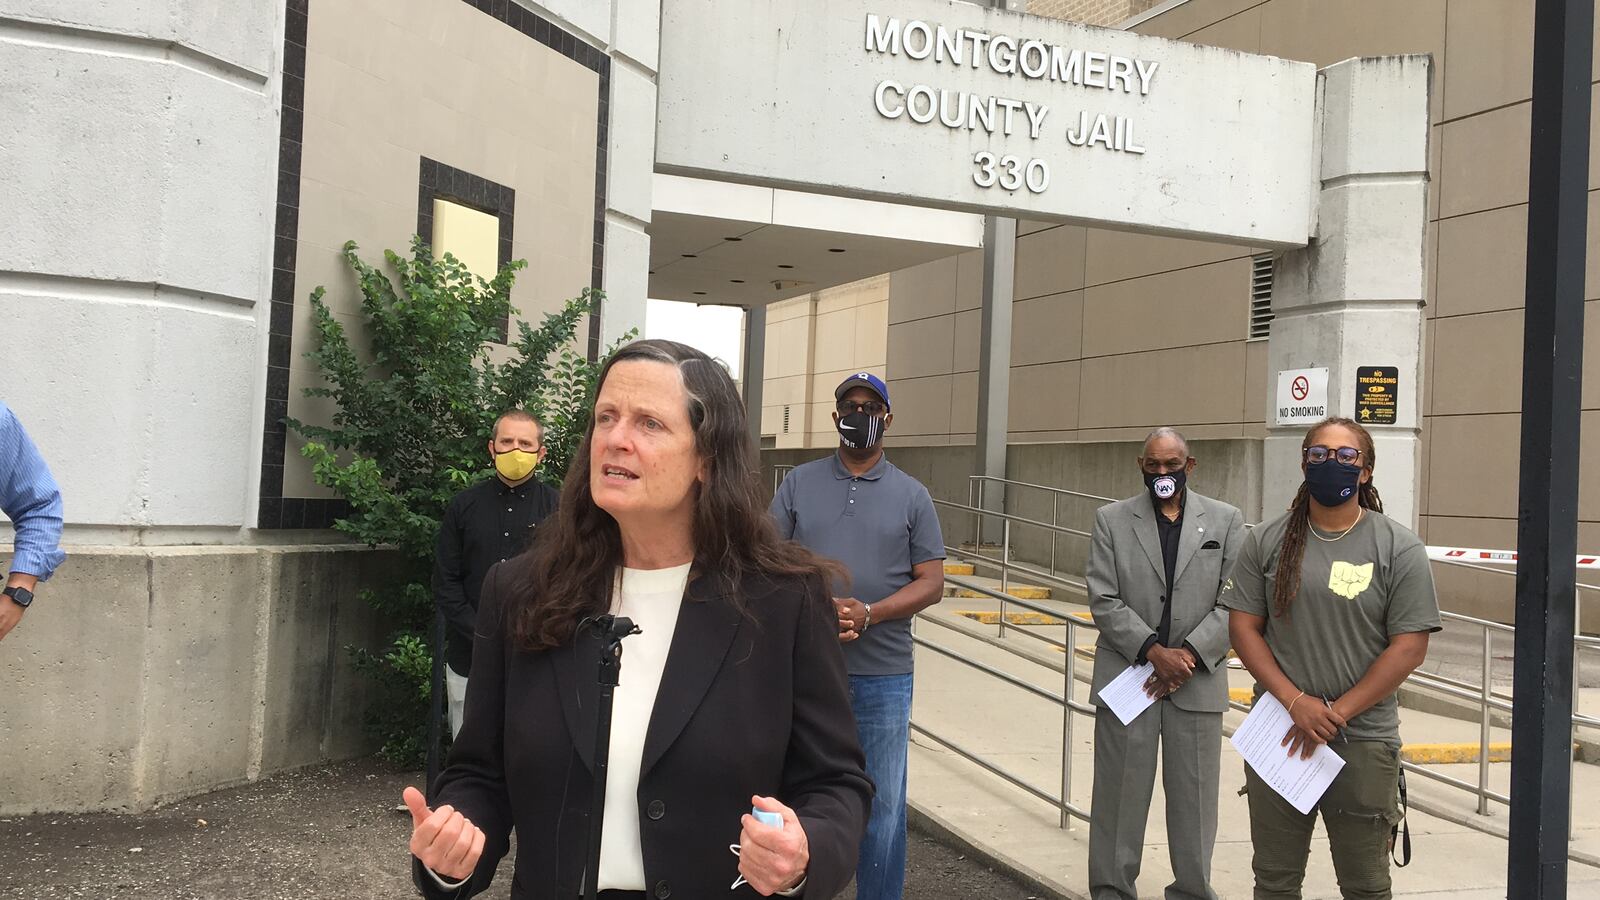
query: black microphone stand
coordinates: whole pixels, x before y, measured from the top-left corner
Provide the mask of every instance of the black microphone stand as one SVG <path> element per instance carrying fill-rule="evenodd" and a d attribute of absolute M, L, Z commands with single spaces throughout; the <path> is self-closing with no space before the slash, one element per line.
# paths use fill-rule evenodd
<path fill-rule="evenodd" d="M 597 900 L 604 811 L 615 687 L 619 684 L 623 638 L 642 632 L 630 619 L 607 614 L 586 621 L 593 634 L 603 642 L 598 671 L 599 693 L 594 760 L 594 770 L 584 891 L 584 900 Z"/>

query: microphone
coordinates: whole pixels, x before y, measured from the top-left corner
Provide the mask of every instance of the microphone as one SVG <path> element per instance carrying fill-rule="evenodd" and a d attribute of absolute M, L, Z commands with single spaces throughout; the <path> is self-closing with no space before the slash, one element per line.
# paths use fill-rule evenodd
<path fill-rule="evenodd" d="M 643 632 L 630 618 L 608 614 L 604 615 L 587 617 L 580 621 L 579 628 L 587 627 L 594 636 L 611 644 L 620 643 L 623 638 Z"/>

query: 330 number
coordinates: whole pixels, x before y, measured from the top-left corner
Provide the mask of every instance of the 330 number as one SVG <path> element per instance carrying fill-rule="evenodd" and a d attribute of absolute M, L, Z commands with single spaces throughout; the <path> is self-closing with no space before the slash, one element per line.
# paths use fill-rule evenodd
<path fill-rule="evenodd" d="M 1025 186 L 1031 193 L 1041 193 L 1048 188 L 1050 177 L 1048 164 L 1039 159 L 1022 160 L 1012 155 L 997 157 L 989 151 L 979 151 L 973 159 L 979 170 L 973 173 L 974 182 L 980 187 L 989 188 L 997 185 L 1008 191 L 1014 191 Z"/>

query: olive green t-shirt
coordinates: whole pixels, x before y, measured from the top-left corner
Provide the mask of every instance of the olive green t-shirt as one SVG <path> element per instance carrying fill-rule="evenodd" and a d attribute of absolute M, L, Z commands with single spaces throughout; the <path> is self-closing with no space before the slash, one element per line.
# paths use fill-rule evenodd
<path fill-rule="evenodd" d="M 1286 676 L 1311 699 L 1336 699 L 1357 684 L 1396 634 L 1440 631 L 1441 625 L 1434 585 L 1424 543 L 1412 532 L 1386 516 L 1368 510 L 1353 529 L 1334 542 L 1319 539 L 1315 531 L 1306 535 L 1299 590 L 1284 615 L 1275 615 L 1272 602 L 1280 546 L 1289 519 L 1286 514 L 1252 529 L 1245 539 L 1240 556 L 1219 601 L 1225 608 L 1267 618 L 1265 640 Z M 1349 740 L 1379 740 L 1399 747 L 1398 703 L 1393 693 L 1348 722 L 1345 734 Z M 1255 697 L 1264 692 L 1258 682 Z"/>

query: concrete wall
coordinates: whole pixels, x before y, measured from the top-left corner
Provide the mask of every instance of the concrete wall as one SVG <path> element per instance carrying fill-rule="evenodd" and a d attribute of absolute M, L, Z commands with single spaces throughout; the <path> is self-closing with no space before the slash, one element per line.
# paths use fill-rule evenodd
<path fill-rule="evenodd" d="M 0 243 L 0 316 L 7 344 L 24 357 L 7 366 L 0 390 L 33 435 L 67 493 L 69 521 L 102 526 L 239 526 L 246 521 L 247 501 L 254 485 L 262 382 L 276 156 L 282 0 L 167 0 L 161 3 L 83 3 L 66 0 L 0 1 L 0 117 L 8 132 L 0 147 L 0 201 L 7 239 Z"/>
<path fill-rule="evenodd" d="M 1009 429 L 1011 441 L 1141 440 L 1151 427 L 1164 424 L 1182 427 L 1193 439 L 1263 436 L 1261 399 L 1265 389 L 1266 344 L 1248 339 L 1251 248 L 1156 238 L 1125 233 L 1023 223 L 1017 241 L 1013 317 Z M 891 274 L 888 376 L 899 390 L 895 439 L 929 444 L 969 442 L 975 431 L 981 295 L 981 251 Z"/>
<path fill-rule="evenodd" d="M 1331 5 L 1292 0 L 1192 0 L 1163 10 L 1134 28 L 1143 33 L 1329 65 L 1354 56 L 1425 53 L 1433 55 L 1425 289 L 1421 483 L 1416 486 L 1420 533 L 1432 544 L 1511 549 L 1516 531 L 1516 478 L 1490 474 L 1516 472 L 1526 217 L 1528 102 L 1531 90 L 1532 7 L 1484 0 L 1423 0 L 1405 5 L 1366 0 Z M 1153 424 L 1175 423 L 1195 438 L 1263 437 L 1265 396 L 1275 381 L 1267 366 L 1266 342 L 1247 340 L 1253 249 L 1024 221 L 1018 237 L 1009 424 L 1011 442 L 1132 440 Z M 945 261 L 891 275 L 888 377 L 899 389 L 894 444 L 969 444 L 974 426 L 979 289 L 974 266 Z M 1438 568 L 1442 599 L 1448 608 L 1506 620 L 1512 608 L 1513 579 Z M 1585 447 L 1600 441 L 1600 262 L 1591 265 L 1586 336 Z M 1580 550 L 1600 553 L 1600 466 L 1580 471 Z M 1599 160 L 1591 177 L 1590 209 L 1600 223 Z M 1600 261 L 1599 225 L 1591 230 L 1591 260 Z M 1600 603 L 1600 592 L 1587 592 L 1588 603 Z"/>
<path fill-rule="evenodd" d="M 1120 499 L 1146 490 L 1135 462 L 1143 441 L 1009 444 L 1006 475 L 1007 479 Z M 1199 464 L 1190 482 L 1196 491 L 1240 507 L 1249 523 L 1261 520 L 1262 442 L 1249 439 L 1195 440 L 1190 447 Z M 973 446 L 918 446 L 901 444 L 887 450 L 891 462 L 926 485 L 934 499 L 970 506 L 975 498 L 968 478 L 973 470 Z M 1055 495 L 1048 491 L 1011 487 L 1006 504 L 1007 513 L 1086 532 L 1092 529 L 1094 511 L 1106 501 Z M 1053 557 L 1057 570 L 1081 575 L 1087 552 L 1086 538 L 1057 534 L 1052 557 L 1051 533 L 1045 529 L 1013 524 L 1012 558 L 1047 567 Z M 769 489 L 774 485 L 774 466 L 797 464 L 828 455 L 833 448 L 762 451 L 763 476 Z M 939 511 L 947 545 L 971 541 L 977 530 L 974 515 L 940 506 Z M 985 523 L 983 542 L 1000 542 L 1001 533 Z M 997 484 L 983 489 L 997 492 Z"/>
<path fill-rule="evenodd" d="M 0 680 L 14 688 L 0 707 L 0 754 L 9 758 L 0 811 L 136 809 L 276 770 L 369 751 L 359 727 L 366 686 L 350 671 L 345 646 L 374 644 L 382 631 L 355 594 L 378 581 L 380 554 L 319 544 L 331 535 L 300 530 L 302 517 L 257 518 L 264 482 L 290 499 L 326 497 L 271 423 L 286 413 L 325 422 L 329 406 L 301 403 L 300 389 L 317 381 L 302 365 L 311 332 L 305 297 L 320 282 L 351 325 L 355 292 L 336 248 L 353 237 L 373 261 L 386 249 L 404 250 L 418 222 L 421 156 L 516 188 L 515 256 L 530 259 L 513 300 L 533 319 L 599 279 L 609 294 L 602 339 L 643 324 L 654 141 L 659 4 L 653 0 L 553 0 L 475 5 L 454 0 L 318 2 L 303 0 L 162 0 L 139 3 L 0 0 L 0 202 L 8 238 L 0 244 L 0 330 L 25 359 L 0 375 L 0 392 L 26 425 L 64 489 L 69 559 L 0 653 Z M 510 25 L 539 15 L 544 43 Z"/>
<path fill-rule="evenodd" d="M 762 428 L 763 437 L 772 436 L 776 448 L 835 447 L 838 439 L 830 416 L 835 408 L 834 389 L 848 374 L 865 370 L 882 375 L 885 369 L 890 280 L 885 275 L 770 305 L 767 312 Z M 896 403 L 900 396 L 891 388 Z"/>
<path fill-rule="evenodd" d="M 6 791 L 0 793 L 0 816 L 45 811 L 137 810 L 298 766 L 370 753 L 375 748 L 362 731 L 369 681 L 353 670 L 346 647 L 380 647 L 387 631 L 357 593 L 382 584 L 386 553 L 346 547 L 304 546 L 279 548 L 79 548 L 0 652 L 0 681 L 9 686 L 0 710 L 0 755 L 7 759 Z"/>
<path fill-rule="evenodd" d="M 1135 15 L 1145 12 L 1158 4 L 1162 0 L 1027 0 L 1026 10 L 1028 14 L 1079 22 L 1093 25 L 1110 26 L 1115 25 Z"/>
<path fill-rule="evenodd" d="M 663 5 L 661 85 L 656 160 L 660 172 L 999 215 L 1095 223 L 1194 236 L 1224 235 L 1239 242 L 1299 246 L 1309 235 L 1311 200 L 1304 173 L 1312 165 L 1315 68 L 1279 58 L 1241 54 L 944 0 L 900 0 L 877 21 L 886 30 L 891 15 L 912 34 L 937 27 L 1033 40 L 1035 66 L 1015 78 L 1008 64 L 965 66 L 919 42 L 862 41 L 868 17 L 854 0 L 783 0 L 764 3 L 670 3 Z M 1138 86 L 1095 91 L 1099 76 L 1056 80 L 1038 64 L 1041 52 L 1068 69 L 1068 57 L 1045 44 L 1158 62 L 1158 73 Z M 976 124 L 953 114 L 960 91 L 1034 105 L 1030 127 Z M 1077 133 L 1099 120 L 1102 135 L 1111 117 L 1134 123 L 1135 139 L 1112 150 Z M 1013 177 L 1031 164 L 1035 180 L 1023 190 L 1011 178 L 990 182 L 977 170 L 986 151 L 1010 162 Z M 898 107 L 901 90 L 924 111 Z"/>
<path fill-rule="evenodd" d="M 515 190 L 511 258 L 528 260 L 511 294 L 520 319 L 535 323 L 590 285 L 593 259 L 599 75 L 466 3 L 429 0 L 362 1 L 315 5 L 309 15 L 294 325 L 289 363 L 289 415 L 311 422 L 328 422 L 336 406 L 329 399 L 304 397 L 301 389 L 322 384 L 321 372 L 303 355 L 314 348 L 317 337 L 308 296 L 317 285 L 327 286 L 326 302 L 353 335 L 361 335 L 360 292 L 339 251 L 345 241 L 355 239 L 368 263 L 379 263 L 386 248 L 405 254 L 418 223 L 420 161 L 425 157 Z M 302 441 L 290 433 L 285 461 L 283 497 L 332 496 L 314 483 L 309 466 L 298 454 Z"/>
<path fill-rule="evenodd" d="M 1417 487 L 1421 532 L 1430 544 L 1512 549 L 1515 543 L 1520 382 L 1533 17 L 1532 4 L 1469 0 L 1422 0 L 1404 5 L 1365 0 L 1335 6 L 1280 0 L 1249 6 L 1227 0 L 1193 0 L 1137 26 L 1143 32 L 1329 64 L 1357 55 L 1432 53 L 1434 66 L 1427 252 L 1422 455 L 1422 483 Z M 1513 605 L 1514 578 L 1436 567 L 1443 602 L 1451 609 L 1508 621 Z M 1600 263 L 1600 228 L 1591 228 L 1583 428 L 1584 448 L 1600 447 Z M 1600 552 L 1600 471 L 1589 465 L 1579 473 L 1579 544 L 1582 552 Z M 1600 156 L 1589 178 L 1591 221 L 1600 220 Z M 1600 592 L 1586 592 L 1586 622 L 1593 624 Z"/>

